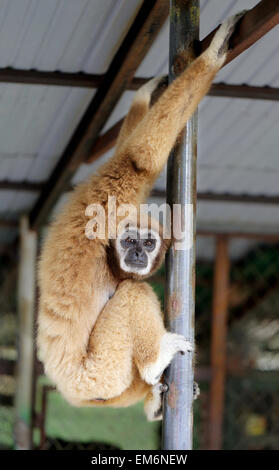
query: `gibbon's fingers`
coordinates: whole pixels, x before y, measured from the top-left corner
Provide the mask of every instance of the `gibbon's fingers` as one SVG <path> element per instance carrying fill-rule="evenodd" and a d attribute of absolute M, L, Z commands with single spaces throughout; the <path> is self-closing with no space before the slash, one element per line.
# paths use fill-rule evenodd
<path fill-rule="evenodd" d="M 174 333 L 166 332 L 161 338 L 159 350 L 159 353 L 155 361 L 152 362 L 141 368 L 140 372 L 143 379 L 149 384 L 154 385 L 159 382 L 163 373 L 166 368 L 170 363 L 176 353 L 180 352 L 184 353 L 193 351 L 193 345 L 182 336 Z"/>
<path fill-rule="evenodd" d="M 162 170 L 170 152 L 179 134 L 196 109 L 199 103 L 208 91 L 216 74 L 226 59 L 226 48 L 230 37 L 233 32 L 234 27 L 239 18 L 239 14 L 226 21 L 217 31 L 208 49 L 203 53 L 175 80 L 170 85 L 155 104 L 149 111 L 138 125 L 122 149 L 133 160 L 138 172 L 143 171 L 150 176 L 156 177 Z"/>
<path fill-rule="evenodd" d="M 157 91 L 164 86 L 168 77 L 164 76 L 159 76 L 150 80 L 145 84 L 139 88 L 134 97 L 132 102 L 131 107 L 126 117 L 122 126 L 117 140 L 116 147 L 117 152 L 121 146 L 132 133 L 136 127 L 139 122 L 143 119 L 152 104 L 153 96 L 156 95 Z"/>
<path fill-rule="evenodd" d="M 198 398 L 200 394 L 200 390 L 199 386 L 197 382 L 194 382 L 193 387 L 193 398 L 194 400 L 198 399 Z"/>

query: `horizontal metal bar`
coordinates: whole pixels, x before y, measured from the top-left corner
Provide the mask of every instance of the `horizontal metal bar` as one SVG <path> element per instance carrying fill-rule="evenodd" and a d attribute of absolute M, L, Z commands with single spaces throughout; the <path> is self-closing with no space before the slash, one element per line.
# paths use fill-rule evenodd
<path fill-rule="evenodd" d="M 38 192 L 42 190 L 44 186 L 44 184 L 28 182 L 21 181 L 23 182 L 5 181 L 7 180 L 3 181 L 0 181 L 0 190 L 8 190 L 23 191 Z"/>
<path fill-rule="evenodd" d="M 89 74 L 81 72 L 75 73 L 70 73 L 58 71 L 51 72 L 47 72 L 36 70 L 25 70 L 9 68 L 0 68 L 0 82 L 11 83 L 37 85 L 87 88 L 97 88 L 101 85 L 104 75 Z M 224 83 L 215 83 L 212 87 L 208 94 L 210 96 L 255 99 L 279 101 L 279 88 L 275 88 L 267 86 L 263 87 L 251 86 L 246 84 L 236 85 L 232 85 Z M 153 78 L 134 77 L 131 82 L 127 84 L 127 90 L 137 90 L 143 85 Z"/>
<path fill-rule="evenodd" d="M 0 358 L 0 375 L 9 375 L 13 376 L 15 373 L 15 368 L 16 362 L 13 360 Z"/>
<path fill-rule="evenodd" d="M 260 100 L 279 101 L 279 88 L 275 88 L 267 86 L 262 87 L 256 86 L 252 86 L 244 84 L 240 85 L 232 85 L 224 83 L 215 83 L 208 92 L 208 96 L 218 97 L 251 99 Z"/>
<path fill-rule="evenodd" d="M 104 154 L 110 150 L 115 146 L 120 130 L 124 120 L 124 118 L 119 121 L 106 132 L 97 139 L 92 149 L 91 155 L 87 161 L 87 163 L 91 163 L 99 158 Z"/>
<path fill-rule="evenodd" d="M 0 219 L 0 227 L 9 228 L 18 228 L 18 221 L 2 219 Z"/>
<path fill-rule="evenodd" d="M 272 204 L 279 205 L 279 196 L 250 195 L 244 194 L 217 193 L 205 192 L 198 192 L 198 201 L 223 202 L 239 203 L 252 204 Z M 164 190 L 158 190 L 156 189 L 151 192 L 151 196 L 154 197 L 166 199 L 166 194 Z"/>
<path fill-rule="evenodd" d="M 103 79 L 103 75 L 89 74 L 81 72 L 75 73 L 70 73 L 58 71 L 50 72 L 35 70 L 26 70 L 10 68 L 0 68 L 0 82 L 24 84 L 39 85 L 50 85 L 67 87 L 92 88 L 98 88 L 101 84 Z"/>
<path fill-rule="evenodd" d="M 252 240 L 257 240 L 266 242 L 271 243 L 278 243 L 279 241 L 279 232 L 278 234 L 274 233 L 264 233 L 244 232 L 234 231 L 236 232 L 228 231 L 222 231 L 206 230 L 201 229 L 197 230 L 197 236 L 208 237 L 225 236 L 229 238 L 240 238 Z"/>

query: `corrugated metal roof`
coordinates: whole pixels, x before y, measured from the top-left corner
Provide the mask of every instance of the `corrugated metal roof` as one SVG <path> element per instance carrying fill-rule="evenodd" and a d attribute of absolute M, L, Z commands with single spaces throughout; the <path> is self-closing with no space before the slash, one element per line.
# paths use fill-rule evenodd
<path fill-rule="evenodd" d="M 124 35 L 141 5 L 141 0 L 48 0 L 0 0 L 0 67 L 31 68 L 49 71 L 59 70 L 67 72 L 84 71 L 90 73 L 102 74 L 106 71 Z M 277 155 L 278 137 L 279 105 L 275 102 L 206 97 L 200 106 L 199 117 L 198 170 L 198 189 L 202 191 L 272 195 L 278 194 L 279 159 Z M 47 179 L 94 94 L 94 90 L 76 89 L 48 86 L 15 85 L 1 83 L 0 88 L 0 180 L 42 182 Z M 268 85 L 279 86 L 279 31 L 277 27 L 220 72 L 216 80 L 234 84 Z M 198 221 L 201 226 L 247 227 L 248 223 L 263 230 L 275 230 L 279 220 L 277 207 L 256 206 L 235 204 L 199 203 Z M 259 0 L 201 0 L 201 37 L 203 37 L 227 16 L 241 9 L 253 7 Z M 167 22 L 135 75 L 147 77 L 168 72 L 168 23 Z M 0 191 L 0 214 L 4 217 L 14 217 L 21 212 L 30 210 L 37 197 L 35 193 Z M 103 133 L 126 114 L 134 92 L 127 91 L 123 95 L 103 130 Z M 82 165 L 74 178 L 74 182 L 81 181 L 102 163 L 98 161 L 91 165 Z M 165 173 L 157 180 L 156 187 L 161 189 L 165 188 Z M 109 158 L 111 152 L 101 159 Z"/>
<path fill-rule="evenodd" d="M 74 72 L 82 70 L 89 73 L 104 73 L 107 69 L 115 52 L 141 4 L 141 0 L 105 0 L 99 1 L 87 0 L 1 0 L 0 5 L 1 16 L 0 23 L 0 67 L 10 66 L 15 68 L 44 70 L 48 71 L 59 70 Z"/>

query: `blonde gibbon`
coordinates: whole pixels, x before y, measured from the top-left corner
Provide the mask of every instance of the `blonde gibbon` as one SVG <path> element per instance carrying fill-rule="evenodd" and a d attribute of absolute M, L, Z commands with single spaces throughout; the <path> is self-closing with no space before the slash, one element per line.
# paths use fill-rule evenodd
<path fill-rule="evenodd" d="M 153 79 L 138 90 L 120 132 L 114 156 L 93 176 L 75 189 L 64 209 L 51 225 L 44 243 L 39 264 L 39 285 L 40 293 L 37 342 L 40 358 L 44 364 L 46 374 L 53 380 L 58 389 L 71 404 L 78 406 L 100 406 L 125 407 L 144 399 L 145 412 L 149 420 L 161 419 L 162 374 L 176 353 L 190 351 L 194 348 L 183 336 L 167 332 L 165 328 L 159 302 L 151 287 L 141 280 L 151 275 L 161 265 L 169 240 L 164 240 L 161 232 L 147 226 L 139 227 L 136 221 L 118 233 L 116 240 L 111 240 L 107 235 L 102 239 L 86 237 L 85 230 L 88 219 L 85 213 L 86 208 L 94 203 L 100 204 L 107 213 L 109 196 L 115 196 L 118 205 L 131 204 L 137 208 L 145 201 L 154 182 L 163 168 L 178 136 L 208 90 L 216 74 L 225 61 L 228 41 L 240 16 L 235 16 L 225 21 L 217 31 L 209 47 L 174 81 L 165 89 L 155 103 L 151 105 L 152 94 L 162 85 L 162 78 Z"/>

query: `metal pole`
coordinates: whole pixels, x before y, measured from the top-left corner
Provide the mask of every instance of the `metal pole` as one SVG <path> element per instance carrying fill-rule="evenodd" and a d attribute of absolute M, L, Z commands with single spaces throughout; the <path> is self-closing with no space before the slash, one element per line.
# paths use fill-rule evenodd
<path fill-rule="evenodd" d="M 218 450 L 222 448 L 223 422 L 225 390 L 226 367 L 227 369 L 226 358 L 227 324 L 228 319 L 229 297 L 229 279 L 230 265 L 228 249 L 229 247 L 229 241 L 227 237 L 223 236 L 216 237 L 216 251 L 214 281 L 213 296 L 212 319 L 211 350 L 211 364 L 212 376 L 210 390 L 209 430 L 209 449 Z"/>
<path fill-rule="evenodd" d="M 35 296 L 35 279 L 37 247 L 37 237 L 35 232 L 29 229 L 27 217 L 22 217 L 20 227 L 20 258 L 18 288 L 18 329 L 19 333 L 18 338 L 18 353 L 19 355 L 17 365 L 17 383 L 15 401 L 15 436 L 16 448 L 19 450 L 29 450 L 32 446 L 32 434 L 31 429 L 32 407 L 33 366 L 34 348 L 34 318 Z"/>
<path fill-rule="evenodd" d="M 167 203 L 172 204 L 180 204 L 182 211 L 182 230 L 187 232 L 189 247 L 185 250 L 174 250 L 174 243 L 168 253 L 166 264 L 166 322 L 170 331 L 184 335 L 190 341 L 194 342 L 195 277 L 195 241 L 196 185 L 197 129 L 197 112 L 188 122 L 186 128 L 169 160 L 168 167 L 167 194 Z M 194 373 L 193 354 L 188 352 L 186 356 L 176 355 L 165 375 L 165 381 L 170 388 L 164 397 L 163 449 L 172 450 L 187 450 L 192 448 L 193 406 L 193 379 Z M 194 58 L 194 41 L 199 39 L 199 0 L 170 0 L 170 80 L 172 80 L 188 66 Z"/>

